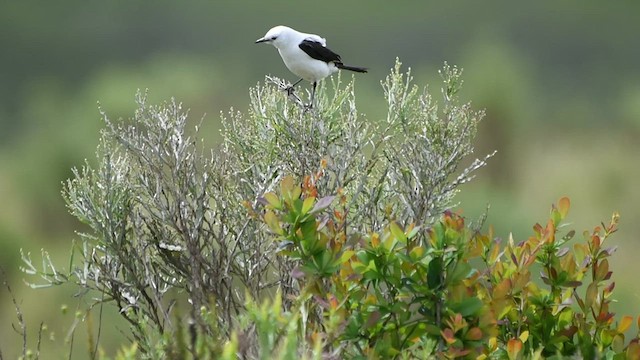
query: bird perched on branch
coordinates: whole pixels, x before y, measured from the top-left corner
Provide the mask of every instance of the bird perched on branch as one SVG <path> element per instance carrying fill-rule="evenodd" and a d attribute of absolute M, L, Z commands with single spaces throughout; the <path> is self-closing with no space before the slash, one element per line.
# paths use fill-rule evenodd
<path fill-rule="evenodd" d="M 299 32 L 291 28 L 284 26 L 276 26 L 269 30 L 262 38 L 258 39 L 255 43 L 268 43 L 277 48 L 285 64 L 290 71 L 301 79 L 290 86 L 289 91 L 296 85 L 303 80 L 307 80 L 313 84 L 310 105 L 312 108 L 314 100 L 315 94 L 318 81 L 336 72 L 340 69 L 363 73 L 367 72 L 367 68 L 345 65 L 342 61 L 340 56 L 326 47 L 326 40 L 318 35 Z"/>

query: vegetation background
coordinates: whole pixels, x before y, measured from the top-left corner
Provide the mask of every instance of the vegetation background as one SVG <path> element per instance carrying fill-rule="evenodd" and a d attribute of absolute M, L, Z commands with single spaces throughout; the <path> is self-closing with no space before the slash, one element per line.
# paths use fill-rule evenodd
<path fill-rule="evenodd" d="M 235 2 L 185 1 L 90 2 L 63 0 L 54 2 L 0 1 L 0 213 L 0 262 L 31 330 L 30 346 L 34 346 L 37 327 L 41 320 L 49 326 L 41 345 L 46 358 L 59 358 L 68 351 L 67 332 L 74 322 L 74 310 L 87 305 L 72 296 L 78 289 L 60 288 L 33 290 L 23 284 L 19 248 L 38 256 L 43 247 L 64 266 L 76 231 L 83 229 L 66 211 L 60 194 L 61 182 L 71 176 L 71 168 L 93 158 L 102 124 L 96 105 L 97 100 L 112 118 L 132 116 L 136 89 L 149 88 L 152 104 L 173 96 L 190 108 L 194 124 L 205 114 L 203 132 L 213 144 L 218 140 L 219 113 L 248 107 L 248 89 L 269 73 L 293 80 L 273 48 L 252 44 L 272 26 L 282 24 L 327 37 L 329 46 L 351 64 L 370 67 L 370 73 L 356 78 L 358 108 L 373 122 L 384 116 L 383 96 L 379 82 L 387 75 L 397 56 L 412 69 L 417 83 L 440 87 L 437 71 L 444 61 L 465 68 L 463 96 L 478 109 L 486 108 L 487 116 L 479 128 L 478 157 L 495 149 L 499 151 L 473 182 L 464 186 L 458 200 L 465 216 L 476 218 L 490 205 L 487 223 L 495 225 L 497 235 L 523 240 L 530 235 L 532 223 L 545 220 L 550 204 L 564 194 L 572 199 L 573 228 L 581 232 L 618 210 L 622 217 L 620 232 L 613 238 L 620 250 L 613 256 L 618 314 L 640 314 L 640 284 L 637 280 L 640 225 L 640 140 L 640 45 L 640 3 L 583 1 L 514 3 L 508 1 L 462 2 L 354 1 L 292 2 L 280 0 Z M 22 343 L 10 325 L 18 320 L 7 289 L 0 288 L 0 348 L 7 359 L 16 358 Z M 109 308 L 105 308 L 101 341 L 106 353 L 112 355 L 122 342 L 126 326 Z M 87 357 L 85 330 L 76 333 L 74 359 Z M 80 324 L 97 330 L 98 316 L 91 324 Z M 63 303 L 70 311 L 60 311 Z"/>

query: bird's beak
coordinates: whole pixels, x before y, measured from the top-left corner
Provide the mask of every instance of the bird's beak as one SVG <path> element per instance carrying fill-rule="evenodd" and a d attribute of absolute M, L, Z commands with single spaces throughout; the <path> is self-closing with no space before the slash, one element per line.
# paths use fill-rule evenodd
<path fill-rule="evenodd" d="M 261 43 L 268 41 L 268 40 L 264 38 L 261 38 L 255 41 L 256 44 Z"/>

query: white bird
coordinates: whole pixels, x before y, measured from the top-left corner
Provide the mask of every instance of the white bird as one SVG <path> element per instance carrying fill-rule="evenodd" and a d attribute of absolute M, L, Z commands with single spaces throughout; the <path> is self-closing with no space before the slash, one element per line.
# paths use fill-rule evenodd
<path fill-rule="evenodd" d="M 291 89 L 303 80 L 307 80 L 313 84 L 310 106 L 313 106 L 313 102 L 318 81 L 336 72 L 340 69 L 348 70 L 361 73 L 366 73 L 367 69 L 362 67 L 350 66 L 343 64 L 340 56 L 326 47 L 326 40 L 318 35 L 299 32 L 291 28 L 284 26 L 276 26 L 269 30 L 264 37 L 259 39 L 254 43 L 267 43 L 271 44 L 278 49 L 280 55 L 288 69 L 301 79 L 289 87 Z"/>

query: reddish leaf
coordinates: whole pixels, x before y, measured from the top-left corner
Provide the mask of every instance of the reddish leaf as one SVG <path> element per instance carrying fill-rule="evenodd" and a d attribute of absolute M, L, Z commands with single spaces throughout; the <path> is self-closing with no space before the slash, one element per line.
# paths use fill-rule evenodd
<path fill-rule="evenodd" d="M 455 335 L 451 329 L 448 328 L 441 331 L 441 334 L 445 341 L 450 345 L 456 342 L 456 340 Z"/>
<path fill-rule="evenodd" d="M 591 247 L 592 253 L 597 254 L 597 253 L 599 250 L 601 245 L 601 241 L 600 237 L 596 234 L 594 234 L 591 238 Z"/>
<path fill-rule="evenodd" d="M 633 342 L 633 341 L 628 345 L 626 353 L 626 359 L 629 360 L 640 360 L 640 344 L 637 342 Z"/>
<path fill-rule="evenodd" d="M 611 282 L 608 286 L 603 289 L 604 294 L 605 296 L 606 297 L 611 294 L 613 290 L 615 287 L 615 282 Z"/>
<path fill-rule="evenodd" d="M 533 228 L 534 232 L 540 237 L 543 231 L 543 230 L 542 226 L 538 223 L 536 223 Z"/>
<path fill-rule="evenodd" d="M 592 282 L 588 287 L 586 292 L 585 299 L 585 304 L 587 309 L 591 307 L 597 296 L 598 292 L 598 287 L 596 282 Z"/>

